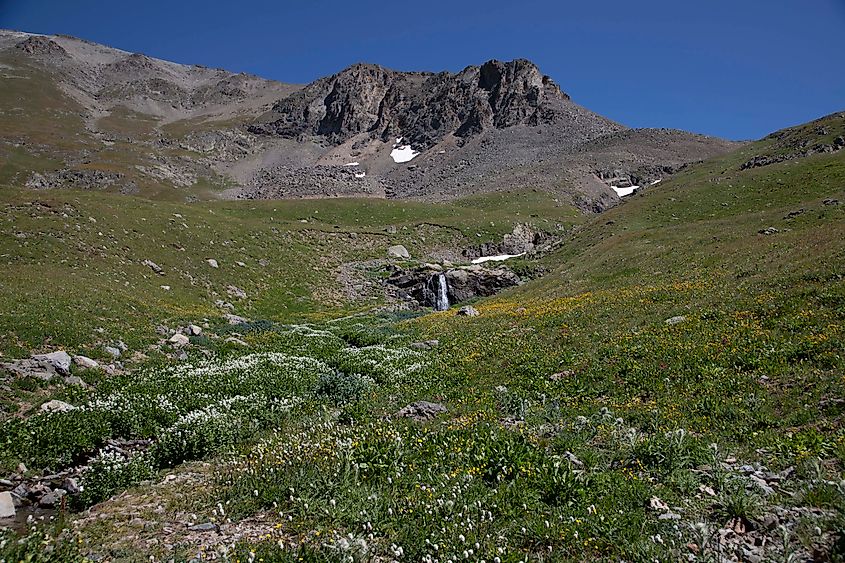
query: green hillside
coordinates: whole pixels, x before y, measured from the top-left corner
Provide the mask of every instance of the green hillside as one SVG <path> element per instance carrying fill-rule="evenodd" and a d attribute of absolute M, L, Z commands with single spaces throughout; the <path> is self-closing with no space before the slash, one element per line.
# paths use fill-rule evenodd
<path fill-rule="evenodd" d="M 159 356 L 116 376 L 79 371 L 92 388 L 17 383 L 4 415 L 0 464 L 10 471 L 23 461 L 31 473 L 89 464 L 65 517 L 0 545 L 7 560 L 44 557 L 45 544 L 61 561 L 88 556 L 118 561 L 223 557 L 243 561 L 772 561 L 841 560 L 845 555 L 845 426 L 845 151 L 830 149 L 845 132 L 845 116 L 839 114 L 747 144 L 735 153 L 689 167 L 594 217 L 583 217 L 538 191 L 478 197 L 448 205 L 351 200 L 174 204 L 100 194 L 3 189 L 0 330 L 5 356 L 62 347 L 94 354 L 105 343 L 122 338 L 135 351 L 156 340 L 155 325 L 208 321 L 207 331 L 192 340 L 187 361 L 175 364 Z M 389 244 L 403 244 L 422 262 L 502 235 L 526 220 L 562 235 L 561 243 L 549 254 L 508 262 L 516 269 L 547 270 L 541 278 L 472 304 L 480 315 L 371 312 L 381 301 L 346 303 L 335 272 L 343 264 L 383 257 Z M 234 311 L 255 321 L 237 329 L 248 350 L 209 337 L 232 334 L 214 301 L 229 300 L 228 284 L 247 292 Z M 142 452 L 127 456 L 97 452 L 111 438 L 153 441 Z M 29 411 L 54 396 L 80 408 L 63 413 L 29 415 Z M 438 411 L 399 411 L 420 399 L 439 404 Z M 163 268 L 161 277 L 141 262 L 147 258 Z"/>

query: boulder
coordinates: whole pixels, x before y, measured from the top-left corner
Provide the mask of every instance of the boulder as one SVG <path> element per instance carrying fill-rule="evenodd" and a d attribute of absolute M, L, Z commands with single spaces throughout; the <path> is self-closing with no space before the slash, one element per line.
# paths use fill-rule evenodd
<path fill-rule="evenodd" d="M 187 327 L 187 331 L 189 335 L 193 336 L 197 336 L 201 334 L 202 334 L 202 328 L 197 325 L 193 324 L 189 324 Z"/>
<path fill-rule="evenodd" d="M 168 342 L 175 347 L 182 347 L 188 345 L 190 341 L 188 336 L 180 333 L 176 333 L 169 338 Z"/>
<path fill-rule="evenodd" d="M 227 293 L 232 297 L 240 299 L 246 299 L 247 295 L 245 291 L 233 285 L 228 285 L 226 289 Z"/>
<path fill-rule="evenodd" d="M 230 336 L 225 339 L 224 342 L 229 344 L 233 344 L 238 346 L 249 347 L 248 343 L 238 338 Z"/>
<path fill-rule="evenodd" d="M 6 519 L 15 518 L 16 512 L 14 501 L 10 492 L 2 492 L 0 495 L 0 519 Z"/>
<path fill-rule="evenodd" d="M 435 339 L 419 342 L 410 343 L 410 348 L 418 350 L 427 350 L 435 348 L 439 345 L 439 340 Z"/>
<path fill-rule="evenodd" d="M 121 354 L 121 350 L 115 347 L 111 346 L 104 346 L 104 351 L 108 354 L 114 358 L 119 358 Z"/>
<path fill-rule="evenodd" d="M 1 367 L 12 374 L 16 377 L 21 378 L 32 377 L 48 381 L 57 376 L 57 372 L 54 366 L 50 363 L 29 359 L 22 359 L 0 364 Z"/>
<path fill-rule="evenodd" d="M 389 257 L 391 258 L 407 260 L 410 259 L 410 255 L 407 249 L 402 245 L 393 245 L 388 248 L 387 252 Z"/>
<path fill-rule="evenodd" d="M 246 318 L 233 314 L 224 314 L 223 316 L 227 321 L 230 325 L 235 325 L 244 324 L 248 322 Z"/>
<path fill-rule="evenodd" d="M 70 372 L 70 367 L 72 360 L 71 356 L 63 351 L 58 351 L 52 353 L 36 355 L 31 356 L 31 359 L 40 362 L 44 362 L 53 366 L 57 373 L 64 375 L 68 375 Z"/>
<path fill-rule="evenodd" d="M 686 321 L 686 317 L 681 315 L 682 316 L 675 316 L 665 320 L 665 324 L 670 325 L 674 325 L 682 323 Z"/>
<path fill-rule="evenodd" d="M 44 412 L 66 412 L 77 409 L 76 407 L 68 403 L 58 400 L 52 400 L 41 405 L 40 409 Z"/>
<path fill-rule="evenodd" d="M 419 421 L 429 420 L 437 416 L 438 414 L 447 412 L 446 407 L 439 403 L 434 403 L 426 401 L 418 401 L 405 406 L 395 413 L 395 416 L 399 418 L 408 418 Z"/>
<path fill-rule="evenodd" d="M 99 363 L 92 359 L 85 356 L 79 355 L 73 356 L 73 363 L 77 366 L 83 369 L 95 369 L 99 367 Z"/>
<path fill-rule="evenodd" d="M 39 501 L 39 506 L 43 508 L 52 508 L 61 503 L 62 498 L 68 493 L 62 489 L 56 489 L 44 495 Z"/>
<path fill-rule="evenodd" d="M 143 265 L 148 267 L 155 273 L 159 275 L 164 275 L 164 272 L 162 268 L 154 262 L 146 258 L 142 263 Z"/>
<path fill-rule="evenodd" d="M 464 306 L 457 311 L 457 315 L 462 316 L 474 317 L 479 316 L 480 313 L 472 306 Z"/>
<path fill-rule="evenodd" d="M 219 264 L 218 264 L 217 260 L 213 259 L 207 259 L 206 261 L 210 267 L 215 268 L 219 268 Z"/>

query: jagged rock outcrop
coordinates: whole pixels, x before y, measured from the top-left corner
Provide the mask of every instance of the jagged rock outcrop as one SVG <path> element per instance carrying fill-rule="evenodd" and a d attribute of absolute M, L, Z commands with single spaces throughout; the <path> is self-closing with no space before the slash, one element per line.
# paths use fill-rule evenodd
<path fill-rule="evenodd" d="M 299 92 L 277 103 L 267 122 L 253 126 L 250 131 L 292 138 L 308 135 L 325 137 L 330 143 L 338 144 L 360 133 L 367 133 L 384 141 L 400 137 L 415 147 L 429 148 L 450 133 L 458 137 L 468 137 L 489 128 L 505 128 L 520 124 L 533 125 L 554 123 L 566 114 L 561 104 L 570 100 L 550 77 L 544 76 L 534 64 L 524 58 L 509 62 L 489 61 L 480 66 L 471 66 L 458 73 L 402 73 L 371 64 L 354 65 L 330 77 L 318 80 Z"/>
<path fill-rule="evenodd" d="M 438 296 L 438 279 L 442 274 L 445 278 L 448 304 L 453 305 L 473 298 L 490 296 L 502 290 L 523 283 L 517 274 L 505 267 L 488 268 L 480 265 L 452 268 L 444 271 L 436 265 L 427 264 L 411 269 L 396 269 L 387 279 L 385 283 L 398 289 L 399 296 L 411 300 L 424 307 L 436 307 Z"/>

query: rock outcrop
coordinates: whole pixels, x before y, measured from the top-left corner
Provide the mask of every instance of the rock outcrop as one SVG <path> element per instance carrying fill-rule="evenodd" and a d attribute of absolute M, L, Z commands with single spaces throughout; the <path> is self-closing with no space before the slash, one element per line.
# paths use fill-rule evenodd
<path fill-rule="evenodd" d="M 446 294 L 450 306 L 473 298 L 490 296 L 502 290 L 522 283 L 519 277 L 512 271 L 505 267 L 487 268 L 480 265 L 474 265 L 443 270 L 427 264 L 409 270 L 397 269 L 386 279 L 387 284 L 398 289 L 399 296 L 414 301 L 421 306 L 442 309 L 438 306 L 439 278 L 443 276 L 446 282 Z"/>
<path fill-rule="evenodd" d="M 492 60 L 480 66 L 471 66 L 458 73 L 402 73 L 371 64 L 356 64 L 334 75 L 317 81 L 275 105 L 268 121 L 251 126 L 251 132 L 293 138 L 320 136 L 336 145 L 362 133 L 386 141 L 399 137 L 415 148 L 429 148 L 450 134 L 460 138 L 466 138 L 490 128 L 500 129 L 521 124 L 530 125 L 551 124 L 565 117 L 564 104 L 570 99 L 549 76 L 544 76 L 534 64 L 523 59 L 508 62 Z"/>

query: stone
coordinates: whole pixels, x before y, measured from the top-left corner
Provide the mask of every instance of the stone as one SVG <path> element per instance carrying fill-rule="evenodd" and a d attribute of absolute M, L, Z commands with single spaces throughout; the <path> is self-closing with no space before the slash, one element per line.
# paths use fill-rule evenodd
<path fill-rule="evenodd" d="M 193 324 L 189 324 L 187 327 L 187 331 L 189 335 L 196 336 L 201 335 L 203 330 L 200 326 Z"/>
<path fill-rule="evenodd" d="M 439 414 L 447 412 L 446 407 L 439 403 L 434 403 L 426 401 L 418 401 L 405 406 L 395 413 L 395 416 L 399 418 L 410 418 L 414 420 L 421 421 L 429 420 L 435 417 Z"/>
<path fill-rule="evenodd" d="M 780 232 L 777 228 L 771 226 L 764 229 L 759 230 L 758 233 L 764 235 L 772 235 L 776 234 Z"/>
<path fill-rule="evenodd" d="M 39 506 L 43 508 L 52 508 L 61 503 L 62 498 L 68 493 L 62 489 L 56 489 L 44 495 L 39 501 Z"/>
<path fill-rule="evenodd" d="M 62 487 L 70 494 L 78 494 L 82 490 L 78 483 L 77 479 L 71 477 L 67 477 L 63 482 Z"/>
<path fill-rule="evenodd" d="M 199 524 L 193 525 L 188 527 L 188 530 L 193 531 L 205 532 L 212 531 L 218 531 L 218 526 L 211 522 L 207 522 Z"/>
<path fill-rule="evenodd" d="M 119 358 L 121 354 L 121 352 L 118 348 L 111 346 L 106 346 L 103 348 L 105 352 L 115 358 Z"/>
<path fill-rule="evenodd" d="M 182 347 L 188 345 L 190 341 L 186 335 L 180 333 L 176 333 L 168 339 L 169 343 L 175 347 Z"/>
<path fill-rule="evenodd" d="M 665 324 L 670 325 L 676 325 L 684 322 L 688 319 L 685 316 L 681 315 L 679 316 L 675 316 L 665 320 Z"/>
<path fill-rule="evenodd" d="M 99 367 L 99 363 L 92 359 L 81 355 L 77 355 L 73 357 L 73 364 L 83 369 L 95 369 Z"/>
<path fill-rule="evenodd" d="M 219 268 L 219 264 L 218 264 L 217 260 L 213 259 L 207 259 L 206 261 L 210 267 L 215 268 Z"/>
<path fill-rule="evenodd" d="M 387 253 L 390 258 L 401 259 L 406 260 L 410 259 L 410 255 L 407 249 L 402 245 L 393 245 L 388 248 Z"/>
<path fill-rule="evenodd" d="M 474 317 L 479 316 L 480 313 L 472 306 L 464 306 L 457 311 L 457 315 L 462 316 Z"/>
<path fill-rule="evenodd" d="M 422 342 L 415 342 L 410 344 L 410 348 L 418 350 L 426 350 L 434 348 L 439 346 L 439 340 L 433 339 L 434 340 L 429 340 Z"/>
<path fill-rule="evenodd" d="M 244 324 L 248 322 L 246 318 L 233 314 L 224 314 L 223 317 L 230 325 L 235 325 Z"/>
<path fill-rule="evenodd" d="M 73 385 L 83 387 L 87 387 L 87 384 L 78 376 L 71 376 L 64 378 L 65 385 Z"/>
<path fill-rule="evenodd" d="M 233 285 L 228 285 L 226 289 L 227 293 L 232 297 L 239 299 L 246 299 L 247 295 L 245 291 Z"/>
<path fill-rule="evenodd" d="M 43 380 L 48 381 L 57 376 L 57 372 L 54 366 L 49 363 L 30 359 L 23 359 L 1 364 L 0 366 L 12 374 L 16 377 L 21 378 L 32 377 Z"/>
<path fill-rule="evenodd" d="M 250 345 L 246 342 L 238 338 L 231 336 L 226 338 L 224 341 L 226 343 L 233 344 L 238 346 L 249 347 Z"/>
<path fill-rule="evenodd" d="M 164 270 L 158 265 L 154 262 L 148 259 L 145 259 L 142 264 L 148 267 L 155 273 L 159 275 L 164 275 Z"/>
<path fill-rule="evenodd" d="M 76 407 L 68 403 L 58 400 L 54 399 L 41 405 L 40 409 L 45 412 L 66 412 L 77 409 Z"/>
<path fill-rule="evenodd" d="M 59 351 L 51 353 L 31 356 L 31 359 L 40 362 L 44 362 L 52 366 L 59 374 L 68 375 L 70 372 L 70 367 L 72 360 L 71 356 L 63 351 Z"/>
<path fill-rule="evenodd" d="M 16 514 L 15 504 L 11 492 L 2 492 L 0 495 L 0 519 L 7 519 L 14 518 Z"/>
<path fill-rule="evenodd" d="M 573 453 L 569 451 L 564 452 L 564 457 L 573 465 L 579 467 L 583 467 L 584 463 Z"/>

